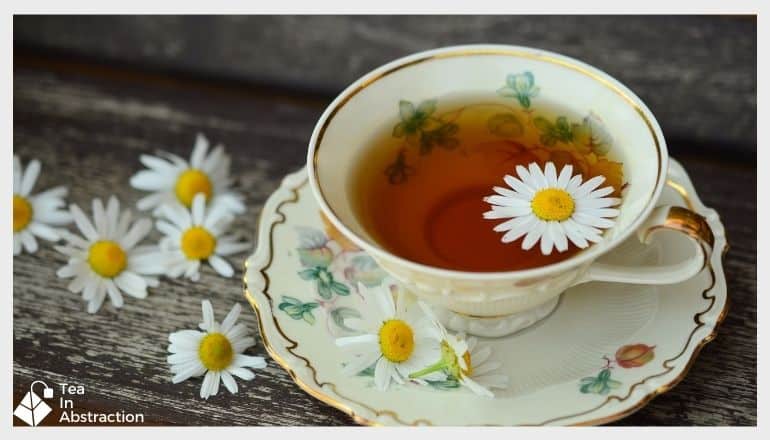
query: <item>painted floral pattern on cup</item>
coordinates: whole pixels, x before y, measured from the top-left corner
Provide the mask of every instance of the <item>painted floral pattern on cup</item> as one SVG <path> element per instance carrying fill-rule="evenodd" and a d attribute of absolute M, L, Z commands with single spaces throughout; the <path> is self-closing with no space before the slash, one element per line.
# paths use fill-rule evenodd
<path fill-rule="evenodd" d="M 580 392 L 586 394 L 595 394 L 606 395 L 612 390 L 621 386 L 622 382 L 612 379 L 612 371 L 616 365 L 626 369 L 641 367 L 645 365 L 654 359 L 654 351 L 655 347 L 640 343 L 621 346 L 617 351 L 613 360 L 604 355 L 605 365 L 596 376 L 585 377 L 580 380 L 579 387 Z"/>
<path fill-rule="evenodd" d="M 386 276 L 385 272 L 377 265 L 371 257 L 339 233 L 321 214 L 325 230 L 311 227 L 296 227 L 299 243 L 296 252 L 298 262 L 301 267 L 297 272 L 298 277 L 309 283 L 307 292 L 312 292 L 310 296 L 288 295 L 282 296 L 277 308 L 295 320 L 301 320 L 312 326 L 317 322 L 316 313 L 322 313 L 326 318 L 326 326 L 330 334 L 335 335 L 351 331 L 344 324 L 344 318 L 361 316 L 357 309 L 348 305 L 342 305 L 339 300 L 353 294 L 360 295 L 356 287 L 359 282 L 369 287 L 376 286 L 382 283 Z"/>
<path fill-rule="evenodd" d="M 505 85 L 496 92 L 501 96 L 515 98 L 523 108 L 528 109 L 531 107 L 532 99 L 538 95 L 540 89 L 535 83 L 535 78 L 532 72 L 526 71 L 520 73 L 507 75 Z"/>
<path fill-rule="evenodd" d="M 447 149 L 453 149 L 459 147 L 459 140 L 453 136 L 459 131 L 456 123 L 445 121 L 435 116 L 437 104 L 437 99 L 424 100 L 416 106 L 408 100 L 400 100 L 399 105 L 399 114 L 401 121 L 393 127 L 392 136 L 398 138 L 405 138 L 410 145 L 417 146 L 421 154 L 429 154 L 435 146 Z"/>

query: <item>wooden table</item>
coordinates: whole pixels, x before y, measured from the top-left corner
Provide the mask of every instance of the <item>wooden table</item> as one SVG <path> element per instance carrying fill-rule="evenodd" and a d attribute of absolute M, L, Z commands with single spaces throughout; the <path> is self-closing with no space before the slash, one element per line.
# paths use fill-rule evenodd
<path fill-rule="evenodd" d="M 492 42 L 536 46 L 575 56 L 609 72 L 635 90 L 657 115 L 666 134 L 671 154 L 685 165 L 704 202 L 721 213 L 731 247 L 724 264 L 732 307 L 714 342 L 707 345 L 688 375 L 678 386 L 616 425 L 756 425 L 756 20 L 752 17 L 404 17 L 15 17 L 14 22 L 13 149 L 25 161 L 38 157 L 44 166 L 37 189 L 63 184 L 70 188 L 69 201 L 86 207 L 92 198 L 116 194 L 124 204 L 133 205 L 140 196 L 127 182 L 140 167 L 138 155 L 162 149 L 187 157 L 197 131 L 226 146 L 234 157 L 233 172 L 238 189 L 245 195 L 249 211 L 238 218 L 233 230 L 252 240 L 262 204 L 285 174 L 303 166 L 308 137 L 323 108 L 350 80 L 389 60 L 422 49 L 457 43 Z M 205 268 L 199 283 L 164 279 L 145 301 L 128 298 L 122 311 L 106 304 L 98 314 L 88 315 L 79 295 L 69 293 L 54 273 L 66 260 L 47 243 L 35 254 L 13 258 L 14 404 L 34 379 L 85 385 L 87 394 L 77 401 L 78 407 L 144 413 L 146 423 L 185 425 L 350 425 L 350 418 L 303 393 L 274 361 L 251 382 L 240 382 L 240 391 L 235 397 L 224 391 L 204 402 L 198 397 L 200 381 L 190 380 L 173 386 L 166 359 L 167 334 L 199 323 L 201 298 L 211 298 L 220 319 L 236 300 L 245 306 L 243 321 L 256 332 L 256 321 L 242 295 L 239 269 L 233 279 L 224 279 Z M 248 353 L 267 356 L 261 343 Z M 232 260 L 239 267 L 246 254 Z"/>

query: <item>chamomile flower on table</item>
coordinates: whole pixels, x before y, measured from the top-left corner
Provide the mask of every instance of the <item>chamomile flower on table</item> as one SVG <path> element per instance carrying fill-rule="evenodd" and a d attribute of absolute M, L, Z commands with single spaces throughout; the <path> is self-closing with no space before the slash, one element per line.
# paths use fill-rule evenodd
<path fill-rule="evenodd" d="M 109 297 L 114 307 L 119 308 L 124 304 L 123 293 L 139 299 L 147 297 L 147 287 L 157 287 L 158 279 L 153 276 L 163 273 L 164 269 L 160 256 L 155 246 L 137 246 L 152 230 L 152 222 L 144 217 L 132 223 L 132 213 L 128 208 L 121 213 L 118 199 L 113 195 L 105 206 L 99 198 L 92 201 L 93 223 L 76 204 L 70 205 L 70 212 L 83 237 L 63 230 L 62 236 L 67 243 L 61 246 L 55 246 L 56 250 L 69 257 L 68 263 L 57 271 L 59 278 L 73 278 L 67 288 L 74 293 L 82 292 L 82 297 L 87 303 L 87 313 L 96 313 L 101 307 L 105 298 Z"/>
<path fill-rule="evenodd" d="M 256 375 L 247 368 L 259 369 L 267 367 L 264 357 L 242 354 L 246 349 L 256 345 L 255 338 L 248 336 L 249 330 L 245 325 L 237 322 L 242 307 L 236 303 L 221 324 L 216 321 L 211 302 L 205 299 L 202 303 L 203 322 L 198 327 L 203 331 L 193 330 L 181 330 L 170 334 L 168 351 L 171 353 L 167 359 L 173 374 L 172 382 L 176 384 L 192 377 L 199 377 L 205 374 L 201 387 L 200 396 L 205 399 L 218 393 L 220 380 L 233 395 L 239 390 L 234 376 L 247 381 L 252 380 Z"/>
<path fill-rule="evenodd" d="M 18 255 L 24 250 L 28 253 L 35 253 L 38 248 L 36 237 L 51 241 L 57 241 L 61 238 L 57 227 L 73 222 L 69 212 L 60 208 L 66 206 L 64 198 L 67 194 L 67 188 L 63 186 L 58 186 L 36 194 L 31 194 L 41 170 L 41 163 L 37 160 L 31 160 L 24 171 L 20 158 L 14 155 L 13 162 L 13 254 Z"/>
<path fill-rule="evenodd" d="M 367 300 L 361 318 L 349 318 L 344 321 L 346 326 L 361 333 L 359 335 L 338 338 L 334 341 L 346 356 L 343 374 L 354 375 L 374 365 L 374 382 L 378 389 L 386 391 L 392 382 L 404 383 L 411 373 L 431 364 L 440 357 L 438 322 L 428 319 L 415 304 L 407 304 L 406 292 L 400 289 L 395 303 L 390 287 L 382 285 L 377 287 L 368 288 L 359 282 L 358 289 Z"/>
<path fill-rule="evenodd" d="M 572 175 L 573 165 L 564 166 L 558 176 L 554 163 L 548 161 L 543 170 L 534 162 L 526 168 L 520 165 L 516 167 L 517 177 L 507 175 L 503 178 L 509 188 L 494 186 L 494 194 L 483 199 L 491 205 L 491 209 L 482 215 L 487 219 L 509 219 L 493 227 L 496 232 L 503 232 L 502 241 L 507 244 L 523 237 L 521 245 L 524 250 L 531 249 L 539 240 L 541 253 L 549 256 L 554 247 L 560 252 L 568 250 L 568 240 L 580 248 L 586 248 L 590 242 L 598 243 L 601 239 L 601 230 L 612 227 L 619 210 L 611 207 L 620 204 L 620 198 L 607 197 L 615 191 L 612 186 L 600 187 L 605 180 L 605 176 L 596 176 L 584 182 L 581 174 Z"/>
<path fill-rule="evenodd" d="M 158 156 L 140 155 L 140 161 L 148 168 L 137 173 L 129 179 L 131 186 L 137 189 L 151 192 L 151 194 L 139 200 L 136 207 L 141 210 L 153 209 L 153 214 L 158 216 L 160 207 L 167 204 L 190 208 L 196 194 L 203 193 L 209 204 L 221 204 L 232 213 L 245 213 L 245 206 L 240 195 L 231 189 L 230 168 L 231 158 L 225 153 L 223 145 L 218 145 L 209 153 L 209 141 L 201 134 L 197 134 L 195 144 L 189 161 L 171 153 L 161 152 Z"/>
<path fill-rule="evenodd" d="M 412 379 L 425 379 L 438 372 L 443 372 L 449 377 L 478 395 L 493 398 L 494 394 L 491 389 L 506 389 L 508 385 L 508 376 L 495 372 L 501 367 L 503 363 L 491 359 L 492 350 L 490 346 L 481 346 L 475 338 L 466 338 L 464 334 L 455 335 L 448 333 L 444 327 L 437 327 L 441 334 L 440 338 L 441 358 L 436 362 L 410 375 Z M 432 312 L 427 305 L 421 303 L 424 313 L 431 319 L 436 319 Z"/>
<path fill-rule="evenodd" d="M 205 195 L 199 193 L 194 196 L 191 211 L 179 205 L 165 205 L 161 207 L 160 214 L 163 218 L 156 221 L 156 228 L 165 235 L 158 245 L 163 252 L 168 276 L 174 278 L 182 276 L 198 282 L 201 263 L 205 261 L 218 273 L 224 277 L 231 277 L 234 273 L 232 266 L 224 257 L 250 249 L 250 243 L 241 242 L 233 235 L 223 235 L 234 218 L 223 205 L 206 205 Z"/>

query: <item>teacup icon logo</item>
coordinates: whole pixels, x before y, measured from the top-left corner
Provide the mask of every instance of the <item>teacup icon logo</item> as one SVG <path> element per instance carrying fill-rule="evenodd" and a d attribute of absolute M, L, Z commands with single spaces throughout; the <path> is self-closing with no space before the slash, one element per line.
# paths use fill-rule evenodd
<path fill-rule="evenodd" d="M 49 387 L 45 382 L 38 380 L 30 384 L 30 388 L 14 411 L 14 415 L 26 423 L 31 426 L 37 426 L 52 410 L 50 406 L 34 392 L 34 386 L 41 383 L 43 387 L 43 398 L 48 399 L 53 398 L 53 388 Z"/>

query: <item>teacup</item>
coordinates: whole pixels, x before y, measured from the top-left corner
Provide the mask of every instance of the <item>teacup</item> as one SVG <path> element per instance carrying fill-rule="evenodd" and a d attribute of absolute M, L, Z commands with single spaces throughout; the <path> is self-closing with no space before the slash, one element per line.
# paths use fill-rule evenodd
<path fill-rule="evenodd" d="M 368 253 L 396 280 L 433 306 L 442 321 L 452 329 L 482 336 L 502 336 L 519 330 L 547 316 L 554 308 L 560 295 L 569 287 L 590 281 L 602 281 L 641 284 L 668 284 L 681 282 L 699 274 L 710 256 L 714 236 L 700 215 L 681 207 L 660 206 L 658 202 L 667 178 L 668 156 L 665 140 L 657 121 L 645 104 L 629 89 L 607 74 L 580 61 L 554 53 L 526 47 L 495 45 L 471 45 L 443 48 L 414 54 L 389 63 L 363 76 L 343 91 L 329 106 L 318 121 L 310 140 L 307 162 L 311 188 L 324 214 L 342 234 Z M 531 269 L 505 272 L 465 272 L 433 267 L 408 260 L 383 248 L 362 225 L 350 200 L 351 171 L 356 165 L 358 149 L 366 147 L 372 133 L 397 122 L 398 100 L 420 101 L 460 93 L 499 99 L 495 92 L 509 75 L 529 71 L 537 81 L 537 92 L 528 81 L 513 85 L 515 91 L 560 103 L 576 113 L 599 115 L 613 139 L 614 154 L 624 165 L 624 178 L 629 184 L 623 192 L 619 216 L 600 242 L 561 262 Z M 646 243 L 651 233 L 662 229 L 676 230 L 686 235 L 693 244 L 693 258 L 670 265 L 634 267 L 600 263 L 595 261 L 635 233 Z"/>

